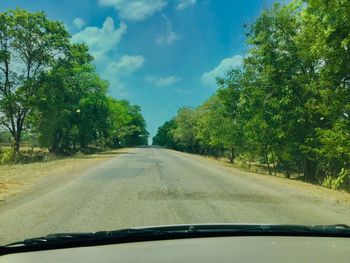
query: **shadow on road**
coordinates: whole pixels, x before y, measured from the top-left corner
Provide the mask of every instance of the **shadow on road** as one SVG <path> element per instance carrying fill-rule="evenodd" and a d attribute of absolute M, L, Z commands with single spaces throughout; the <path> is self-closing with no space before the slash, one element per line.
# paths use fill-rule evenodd
<path fill-rule="evenodd" d="M 129 151 L 109 151 L 107 152 L 103 152 L 95 154 L 87 155 L 81 155 L 75 156 L 72 158 L 77 159 L 92 159 L 101 158 L 101 159 L 105 158 L 109 158 L 114 157 L 120 155 L 133 154 L 137 154 L 137 153 Z"/>

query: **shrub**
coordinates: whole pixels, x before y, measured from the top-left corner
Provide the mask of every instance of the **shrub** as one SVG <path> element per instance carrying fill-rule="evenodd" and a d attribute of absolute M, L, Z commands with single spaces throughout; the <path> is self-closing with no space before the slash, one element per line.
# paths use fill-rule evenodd
<path fill-rule="evenodd" d="M 332 176 L 326 176 L 323 182 L 322 181 L 322 186 L 333 189 L 338 190 L 345 190 L 349 191 L 350 189 L 350 171 L 346 169 L 343 168 L 337 177 L 333 178 Z"/>
<path fill-rule="evenodd" d="M 2 165 L 9 164 L 15 162 L 15 156 L 14 151 L 11 147 L 11 149 L 7 149 L 2 152 L 0 156 L 0 164 Z"/>

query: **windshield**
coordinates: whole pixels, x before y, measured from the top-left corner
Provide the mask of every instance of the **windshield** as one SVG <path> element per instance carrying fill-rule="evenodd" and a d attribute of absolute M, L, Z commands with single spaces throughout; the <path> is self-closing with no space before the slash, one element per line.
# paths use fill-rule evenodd
<path fill-rule="evenodd" d="M 185 224 L 273 224 L 318 225 L 350 224 L 350 21 L 350 1 L 302 0 L 281 1 L 271 0 L 212 1 L 208 0 L 42 0 L 38 1 L 0 0 L 0 245 L 55 233 L 95 232 L 137 227 Z"/>

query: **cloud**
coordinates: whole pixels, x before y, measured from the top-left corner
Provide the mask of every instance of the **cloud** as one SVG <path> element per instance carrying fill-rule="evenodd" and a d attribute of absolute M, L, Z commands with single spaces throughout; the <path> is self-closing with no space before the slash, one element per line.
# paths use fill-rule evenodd
<path fill-rule="evenodd" d="M 208 72 L 203 73 L 201 78 L 203 82 L 204 83 L 208 85 L 215 85 L 216 83 L 216 78 L 219 77 L 223 77 L 228 70 L 233 68 L 237 68 L 241 66 L 243 61 L 243 57 L 240 55 L 235 55 L 235 56 L 228 58 L 223 59 L 219 64 L 219 65 L 212 70 Z"/>
<path fill-rule="evenodd" d="M 127 75 L 133 72 L 134 72 L 143 66 L 144 62 L 144 57 L 140 55 L 123 55 L 119 61 L 115 62 L 110 62 L 107 67 L 107 72 L 118 75 Z"/>
<path fill-rule="evenodd" d="M 169 44 L 173 43 L 177 38 L 178 40 L 178 38 L 176 34 L 177 33 L 170 31 L 172 32 L 168 32 L 165 36 L 157 36 L 155 40 L 157 44 Z"/>
<path fill-rule="evenodd" d="M 71 43 L 86 43 L 95 59 L 93 63 L 96 65 L 97 72 L 101 75 L 101 77 L 109 81 L 110 85 L 110 93 L 114 96 L 126 98 L 129 94 L 125 82 L 126 78 L 143 66 L 145 60 L 142 55 L 136 55 L 118 54 L 118 45 L 122 40 L 127 31 L 127 26 L 123 21 L 116 27 L 114 21 L 111 17 L 107 17 L 101 27 L 87 27 L 72 36 Z M 116 58 L 120 58 L 117 61 Z"/>
<path fill-rule="evenodd" d="M 91 54 L 94 56 L 95 60 L 99 60 L 100 59 L 109 52 L 114 51 L 121 40 L 123 36 L 127 31 L 127 25 L 123 22 L 120 23 L 119 28 L 115 28 L 114 21 L 111 17 L 107 17 L 103 24 L 101 28 L 95 27 L 88 27 L 72 36 L 72 42 L 75 43 L 82 43 L 82 42 L 86 43 L 89 48 Z"/>
<path fill-rule="evenodd" d="M 80 30 L 85 24 L 84 20 L 80 19 L 82 18 L 77 17 L 73 20 L 73 24 L 76 29 Z"/>
<path fill-rule="evenodd" d="M 193 89 L 189 89 L 178 88 L 174 89 L 175 92 L 181 94 L 192 94 L 196 91 Z"/>
<path fill-rule="evenodd" d="M 163 0 L 99 0 L 99 4 L 103 6 L 113 6 L 118 12 L 120 17 L 124 19 L 135 21 L 139 21 L 144 20 L 152 15 L 156 12 L 161 10 L 167 3 Z"/>
<path fill-rule="evenodd" d="M 196 2 L 196 0 L 179 0 L 179 2 L 177 6 L 176 7 L 177 10 L 183 10 L 190 6 L 190 5 L 194 5 Z"/>
<path fill-rule="evenodd" d="M 106 61 L 106 66 L 100 66 L 100 73 L 103 78 L 108 80 L 110 84 L 110 95 L 120 98 L 128 98 L 129 94 L 128 88 L 126 84 L 126 79 L 133 73 L 140 69 L 143 65 L 145 60 L 143 56 L 139 55 L 123 55 L 119 60 L 115 61 Z"/>
<path fill-rule="evenodd" d="M 172 43 L 179 38 L 175 32 L 173 31 L 172 24 L 168 17 L 164 15 L 162 15 L 162 17 L 165 21 L 166 29 L 166 31 L 164 35 L 159 35 L 155 38 L 155 42 L 158 44 L 170 44 Z"/>
<path fill-rule="evenodd" d="M 181 81 L 181 79 L 174 76 L 170 76 L 162 78 L 160 77 L 159 77 L 150 76 L 146 78 L 146 82 L 147 81 L 159 87 L 168 86 L 169 86 Z"/>

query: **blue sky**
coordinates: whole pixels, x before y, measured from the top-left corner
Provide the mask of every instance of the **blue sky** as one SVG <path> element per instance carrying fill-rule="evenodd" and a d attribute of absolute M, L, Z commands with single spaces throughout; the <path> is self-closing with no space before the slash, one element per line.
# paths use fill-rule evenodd
<path fill-rule="evenodd" d="M 154 136 L 159 126 L 176 114 L 177 109 L 183 106 L 198 106 L 211 96 L 215 90 L 215 77 L 223 74 L 228 68 L 239 66 L 246 51 L 244 24 L 253 22 L 263 8 L 270 7 L 274 0 L 116 0 L 0 0 L 0 11 L 18 7 L 33 11 L 45 11 L 49 18 L 62 21 L 67 27 L 72 36 L 72 42 L 86 42 L 95 58 L 95 63 L 98 73 L 111 84 L 109 94 L 117 98 L 125 98 L 136 104 L 140 105 L 150 133 Z"/>

